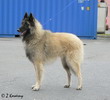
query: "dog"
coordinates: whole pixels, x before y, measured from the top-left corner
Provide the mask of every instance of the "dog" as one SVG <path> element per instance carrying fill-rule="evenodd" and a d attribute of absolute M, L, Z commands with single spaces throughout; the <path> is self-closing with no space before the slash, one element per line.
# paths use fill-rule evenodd
<path fill-rule="evenodd" d="M 55 33 L 52 32 L 47 30 L 44 30 L 42 26 L 38 20 L 36 20 L 32 14 L 31 12 L 29 16 L 26 12 L 23 19 L 21 26 L 17 31 L 21 33 L 22 37 L 22 41 L 24 42 L 25 46 L 26 55 L 28 58 L 33 64 L 35 69 L 36 75 L 36 81 L 35 85 L 32 86 L 32 90 L 37 91 L 40 89 L 42 80 L 43 72 L 44 68 L 44 64 L 52 59 L 54 59 L 58 57 L 60 57 L 62 62 L 63 67 L 67 73 L 68 81 L 67 80 L 67 85 L 64 86 L 64 88 L 68 88 L 70 87 L 71 77 L 71 72 L 72 72 L 77 76 L 78 80 L 78 87 L 75 89 L 80 90 L 82 89 L 82 78 L 81 69 L 80 67 L 83 60 L 83 56 L 84 52 L 83 47 L 83 43 L 77 36 L 70 33 L 57 32 Z"/>

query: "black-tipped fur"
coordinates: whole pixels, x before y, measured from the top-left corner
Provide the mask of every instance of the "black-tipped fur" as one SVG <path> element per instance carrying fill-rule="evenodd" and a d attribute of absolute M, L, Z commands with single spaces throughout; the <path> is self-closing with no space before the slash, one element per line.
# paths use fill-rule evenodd
<path fill-rule="evenodd" d="M 28 13 L 26 12 L 24 16 L 24 19 L 28 17 Z"/>
<path fill-rule="evenodd" d="M 35 19 L 32 14 L 31 12 L 29 16 L 28 17 L 28 13 L 25 13 L 24 18 L 23 18 L 21 27 L 17 30 L 19 33 L 20 31 L 23 37 L 23 41 L 29 42 L 30 38 L 34 36 L 32 32 L 31 31 L 34 26 L 35 28 Z"/>

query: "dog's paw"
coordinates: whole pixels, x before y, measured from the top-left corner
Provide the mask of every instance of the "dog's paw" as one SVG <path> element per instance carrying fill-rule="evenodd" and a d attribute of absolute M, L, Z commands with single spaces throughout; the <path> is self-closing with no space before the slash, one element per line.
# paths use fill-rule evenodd
<path fill-rule="evenodd" d="M 37 87 L 35 87 L 31 90 L 35 91 L 39 91 L 39 88 Z"/>
<path fill-rule="evenodd" d="M 32 85 L 32 90 L 35 86 L 36 85 Z"/>
<path fill-rule="evenodd" d="M 69 85 L 65 85 L 64 88 L 69 88 L 71 86 Z"/>
<path fill-rule="evenodd" d="M 32 90 L 35 86 L 36 85 L 32 85 Z"/>
<path fill-rule="evenodd" d="M 78 88 L 75 89 L 77 90 L 82 90 L 82 87 L 78 87 Z"/>
<path fill-rule="evenodd" d="M 33 91 L 39 91 L 40 87 L 39 89 L 39 86 L 33 85 L 32 88 Z"/>

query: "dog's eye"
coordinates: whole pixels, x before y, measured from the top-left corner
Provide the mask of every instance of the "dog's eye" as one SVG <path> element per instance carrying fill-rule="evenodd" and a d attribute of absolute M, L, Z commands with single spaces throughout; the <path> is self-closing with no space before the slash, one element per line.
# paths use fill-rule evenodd
<path fill-rule="evenodd" d="M 28 26 L 29 26 L 29 23 L 25 22 L 25 25 Z"/>

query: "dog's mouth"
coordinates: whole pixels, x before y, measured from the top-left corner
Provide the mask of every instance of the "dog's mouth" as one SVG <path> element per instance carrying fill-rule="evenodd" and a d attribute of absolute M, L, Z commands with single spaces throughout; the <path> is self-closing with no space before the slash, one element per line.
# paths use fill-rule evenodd
<path fill-rule="evenodd" d="M 19 30 L 21 29 L 16 30 L 22 34 L 19 34 L 22 36 L 26 34 L 27 30 L 26 30 L 22 32 Z"/>
<path fill-rule="evenodd" d="M 27 31 L 26 29 L 24 32 L 21 32 L 22 37 Z"/>

